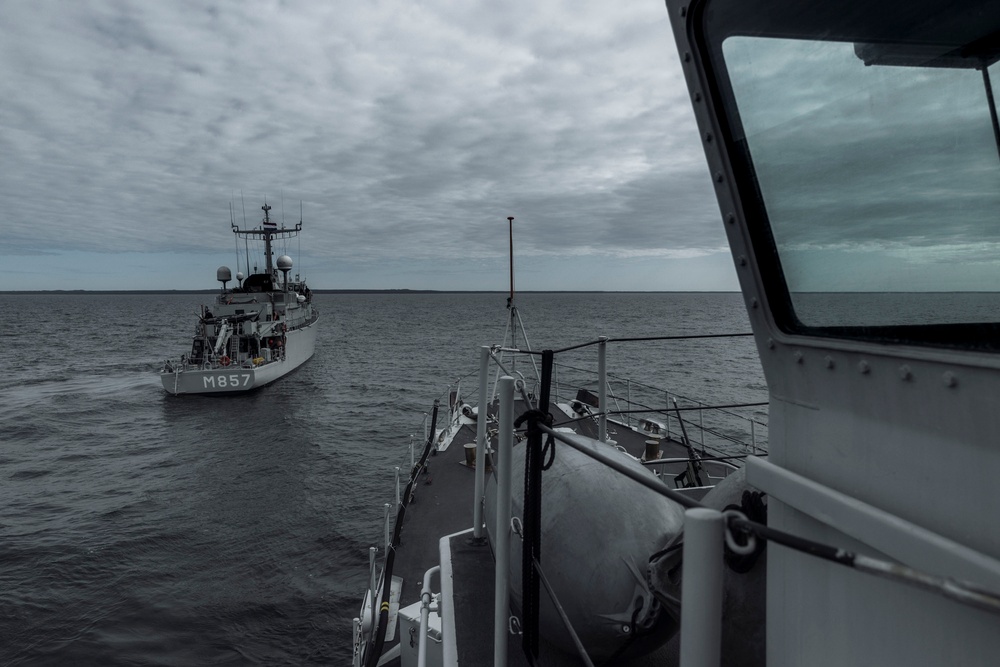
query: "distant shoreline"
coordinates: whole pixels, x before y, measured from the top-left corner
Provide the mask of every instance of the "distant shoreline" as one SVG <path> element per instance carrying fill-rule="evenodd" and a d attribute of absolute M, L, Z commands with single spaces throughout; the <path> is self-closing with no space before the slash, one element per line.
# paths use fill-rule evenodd
<path fill-rule="evenodd" d="M 175 294 L 180 295 L 219 294 L 219 289 L 205 289 L 203 290 L 19 290 L 0 290 L 0 295 L 166 295 Z M 408 295 L 431 294 L 507 294 L 508 290 L 427 290 L 405 289 L 311 289 L 313 294 L 399 294 Z M 619 290 L 522 290 L 517 294 L 605 294 L 665 294 L 670 293 L 739 294 L 738 290 Z"/>

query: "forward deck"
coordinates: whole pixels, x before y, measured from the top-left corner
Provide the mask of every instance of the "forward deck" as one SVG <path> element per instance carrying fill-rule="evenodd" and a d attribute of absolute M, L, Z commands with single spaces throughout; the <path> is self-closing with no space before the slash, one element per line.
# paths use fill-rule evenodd
<path fill-rule="evenodd" d="M 453 579 L 455 616 L 462 621 L 455 626 L 459 664 L 492 664 L 493 653 L 494 555 L 485 538 L 478 543 L 472 538 L 475 467 L 467 462 L 465 445 L 476 443 L 476 421 L 463 416 L 459 427 L 445 449 L 432 449 L 413 489 L 397 547 L 392 575 L 402 579 L 398 608 L 404 609 L 420 600 L 420 592 L 425 572 L 448 558 Z M 689 448 L 674 437 L 634 430 L 621 423 L 608 421 L 608 437 L 633 457 L 643 458 L 651 441 L 658 443 L 659 459 L 672 459 L 676 461 L 650 466 L 672 487 L 677 477 L 686 472 Z M 581 435 L 597 438 L 598 421 L 592 416 L 581 417 L 566 403 L 555 414 L 554 427 L 571 427 Z M 383 655 L 392 650 L 394 644 L 401 642 L 400 652 L 416 654 L 417 636 L 409 637 L 405 619 L 400 618 L 395 632 L 388 630 Z M 733 468 L 722 462 L 709 460 L 703 462 L 706 486 L 687 489 L 687 493 L 700 497 L 715 483 L 726 476 Z M 547 664 L 578 665 L 578 659 L 542 645 Z M 526 664 L 517 635 L 509 635 L 508 657 L 512 665 Z M 672 664 L 670 655 L 677 653 L 670 642 L 655 654 L 655 665 Z M 635 665 L 652 664 L 652 655 L 627 664 Z M 497 415 L 497 404 L 490 404 L 488 420 L 493 421 Z M 516 413 L 524 412 L 525 405 L 518 400 Z M 401 659 L 397 658 L 382 664 L 399 665 Z M 431 588 L 440 590 L 440 582 L 435 578 Z M 486 471 L 493 474 L 492 465 Z"/>

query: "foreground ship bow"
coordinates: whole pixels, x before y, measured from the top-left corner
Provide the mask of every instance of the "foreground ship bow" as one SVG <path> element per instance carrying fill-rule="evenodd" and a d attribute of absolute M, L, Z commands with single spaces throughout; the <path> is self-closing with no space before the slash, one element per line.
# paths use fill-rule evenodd
<path fill-rule="evenodd" d="M 183 355 L 179 361 L 167 361 L 159 374 L 164 388 L 170 394 L 228 394 L 244 392 L 264 386 L 284 376 L 307 361 L 314 353 L 318 313 L 312 306 L 312 295 L 304 280 L 289 278 L 293 260 L 286 255 L 279 256 L 275 267 L 272 262 L 272 240 L 295 237 L 302 229 L 301 221 L 293 228 L 278 228 L 269 217 L 270 205 L 262 206 L 265 215 L 259 228 L 242 230 L 233 224 L 234 233 L 244 238 L 254 237 L 264 239 L 266 265 L 265 272 L 252 274 L 245 279 L 237 272 L 238 287 L 227 289 L 227 283 L 232 280 L 230 269 L 224 266 L 218 269 L 217 278 L 223 286 L 212 307 L 204 307 L 195 328 L 190 354 Z"/>
<path fill-rule="evenodd" d="M 718 495 L 731 476 L 701 497 L 665 486 L 683 477 L 659 474 L 660 485 L 600 452 L 608 447 L 565 433 L 543 382 L 535 405 L 529 390 L 517 405 L 513 364 L 505 367 L 500 409 L 495 411 L 481 388 L 478 413 L 449 399 L 448 428 L 430 435 L 402 496 L 397 493 L 398 519 L 410 522 L 406 543 L 385 534 L 383 578 L 379 581 L 371 550 L 369 594 L 355 623 L 355 665 L 514 665 L 625 664 L 621 645 L 590 647 L 599 620 L 613 618 L 629 636 L 643 629 L 647 606 L 643 585 L 656 589 L 657 601 L 680 609 L 679 647 L 668 643 L 652 664 L 694 666 L 990 665 L 1000 656 L 1000 493 L 1000 360 L 1000 225 L 1000 122 L 993 83 L 1000 57 L 1000 4 L 993 2 L 734 0 L 667 0 L 669 14 L 769 393 L 769 458 L 750 456 L 741 473 L 749 487 L 723 501 Z M 575 471 L 559 476 L 567 446 L 685 507 L 683 534 L 650 557 L 644 573 L 637 563 L 631 614 L 605 613 L 575 595 L 607 587 L 603 557 L 636 527 L 640 502 L 626 502 L 617 522 L 603 521 L 606 499 L 593 508 L 578 500 L 605 486 Z M 481 462 L 489 449 L 493 515 L 482 519 L 483 484 L 472 492 L 473 520 L 450 521 L 435 496 L 409 507 L 414 494 L 435 495 L 460 465 L 445 458 L 454 425 L 482 427 L 455 438 Z M 431 533 L 442 537 L 423 572 L 397 575 Z M 474 569 L 461 565 L 484 527 L 492 527 L 494 542 Z M 545 640 L 566 628 L 578 655 L 546 650 Z M 492 593 L 492 625 L 464 609 Z M 602 399 L 597 410 L 570 408 L 578 425 L 609 412 Z M 515 415 L 528 415 L 526 438 L 515 443 Z M 560 627 L 546 628 L 546 603 L 556 608 Z M 766 543 L 765 554 L 754 563 L 742 561 Z M 430 451 L 435 482 L 424 481 Z M 421 508 L 439 519 L 418 524 Z M 606 528 L 597 538 L 585 531 L 597 523 Z M 560 588 L 559 577 L 582 575 Z"/>

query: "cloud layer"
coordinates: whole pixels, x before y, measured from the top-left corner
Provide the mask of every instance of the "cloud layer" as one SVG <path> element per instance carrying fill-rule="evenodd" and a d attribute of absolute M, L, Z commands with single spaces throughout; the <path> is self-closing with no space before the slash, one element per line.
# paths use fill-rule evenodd
<path fill-rule="evenodd" d="M 618 275 L 632 258 L 682 262 L 704 257 L 713 268 L 726 246 L 664 9 L 658 3 L 547 2 L 475 3 L 432 1 L 343 3 L 286 2 L 150 3 L 96 0 L 90 2 L 8 3 L 0 30 L 0 93 L 5 101 L 0 121 L 1 200 L 8 268 L 33 255 L 36 268 L 52 257 L 77 257 L 84 274 L 88 256 L 116 253 L 148 254 L 150 258 L 226 252 L 234 246 L 228 227 L 230 200 L 242 219 L 240 192 L 253 222 L 265 195 L 287 222 L 297 221 L 300 200 L 305 210 L 304 262 L 317 275 L 340 280 L 335 268 L 349 266 L 358 282 L 381 283 L 388 266 L 415 282 L 397 287 L 438 287 L 431 269 L 453 258 L 468 271 L 498 263 L 506 254 L 506 215 L 516 216 L 519 257 L 554 258 Z M 612 289 L 670 289 L 643 269 L 641 281 Z M 535 289 L 564 287 L 541 270 Z M 716 288 L 731 278 L 725 269 L 707 286 Z"/>

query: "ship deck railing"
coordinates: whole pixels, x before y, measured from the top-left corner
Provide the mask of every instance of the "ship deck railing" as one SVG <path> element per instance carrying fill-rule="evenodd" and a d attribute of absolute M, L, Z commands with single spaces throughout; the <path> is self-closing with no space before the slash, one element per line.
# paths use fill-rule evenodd
<path fill-rule="evenodd" d="M 628 428 L 639 428 L 648 424 L 651 437 L 684 438 L 699 449 L 702 455 L 767 454 L 768 428 L 766 418 L 766 402 L 732 402 L 712 404 L 666 389 L 607 371 L 607 355 L 609 347 L 636 343 L 695 341 L 741 338 L 750 335 L 746 333 L 728 334 L 691 335 L 633 338 L 617 338 L 601 337 L 594 341 L 558 350 L 557 355 L 575 351 L 577 360 L 587 347 L 597 347 L 596 368 L 588 368 L 576 363 L 554 361 L 552 375 L 552 402 L 566 404 L 583 403 L 593 416 L 614 421 Z M 539 378 L 526 378 L 516 370 L 517 358 L 540 353 L 528 350 L 493 347 L 490 354 L 499 369 L 523 381 L 528 395 L 538 394 Z M 597 399 L 597 405 L 579 400 L 580 389 L 591 390 L 591 397 Z M 599 404 L 603 390 L 607 395 L 603 410 Z M 496 378 L 490 396 L 496 396 Z"/>
<path fill-rule="evenodd" d="M 733 408 L 711 404 L 626 378 L 608 374 L 607 387 L 609 404 L 607 411 L 608 418 L 628 428 L 647 431 L 651 437 L 678 438 L 690 437 L 691 443 L 702 455 L 730 453 L 737 451 L 744 453 L 767 453 L 767 422 L 755 414 L 741 414 Z M 565 392 L 573 385 L 560 385 L 555 388 L 555 395 L 559 403 L 581 402 L 577 397 Z M 571 370 L 575 377 L 587 373 L 587 369 L 555 363 L 557 377 L 566 377 Z M 582 389 L 593 389 L 595 394 L 599 392 L 599 377 L 589 381 L 582 381 L 575 385 Z M 736 406 L 744 409 L 764 407 L 764 403 L 743 403 Z"/>
<path fill-rule="evenodd" d="M 597 371 L 587 370 L 575 364 L 559 364 L 557 390 L 550 400 L 571 406 L 578 398 L 568 388 L 595 387 L 597 396 L 597 407 L 588 404 L 580 419 L 597 422 L 598 440 L 613 440 L 616 428 L 633 429 L 641 425 L 649 425 L 649 436 L 685 442 L 694 457 L 698 448 L 701 457 L 725 461 L 733 470 L 750 452 L 765 453 L 767 428 L 758 411 L 767 403 L 730 404 L 715 406 L 688 398 L 680 394 L 608 373 L 606 359 L 607 345 L 636 340 L 600 338 L 597 342 Z M 433 417 L 424 414 L 424 453 L 459 422 L 461 411 L 466 404 L 461 386 L 478 375 L 480 416 L 486 415 L 486 407 L 496 399 L 499 375 L 512 369 L 516 358 L 536 352 L 494 346 L 481 348 L 480 373 L 457 379 L 434 404 L 448 406 L 439 431 L 437 427 L 437 406 Z M 376 599 L 385 585 L 387 557 L 393 548 L 392 538 L 403 502 L 402 486 L 406 483 L 400 466 L 395 468 L 395 504 L 386 503 L 383 508 L 382 533 L 382 570 L 379 574 L 375 547 L 370 548 L 368 599 Z M 355 644 L 364 648 L 362 625 L 367 622 L 373 628 L 376 622 L 375 605 L 371 605 L 366 619 L 355 619 Z M 531 381 L 519 375 L 518 390 L 523 400 L 531 404 L 540 380 Z M 482 427 L 477 436 L 477 460 L 485 460 L 486 418 L 480 418 L 477 423 Z M 482 502 L 474 502 L 474 538 L 482 539 Z M 416 441 L 411 435 L 409 449 L 409 480 L 414 478 L 417 460 Z M 476 498 L 482 499 L 485 484 L 480 467 L 477 471 Z M 646 462 L 650 466 L 681 461 L 660 459 Z M 366 649 L 355 651 L 355 664 L 362 664 L 360 656 Z M 696 339 L 704 336 L 683 336 L 666 339 Z M 495 373 L 492 390 L 488 387 L 491 371 Z M 749 415 L 738 413 L 738 409 L 757 410 Z"/>

